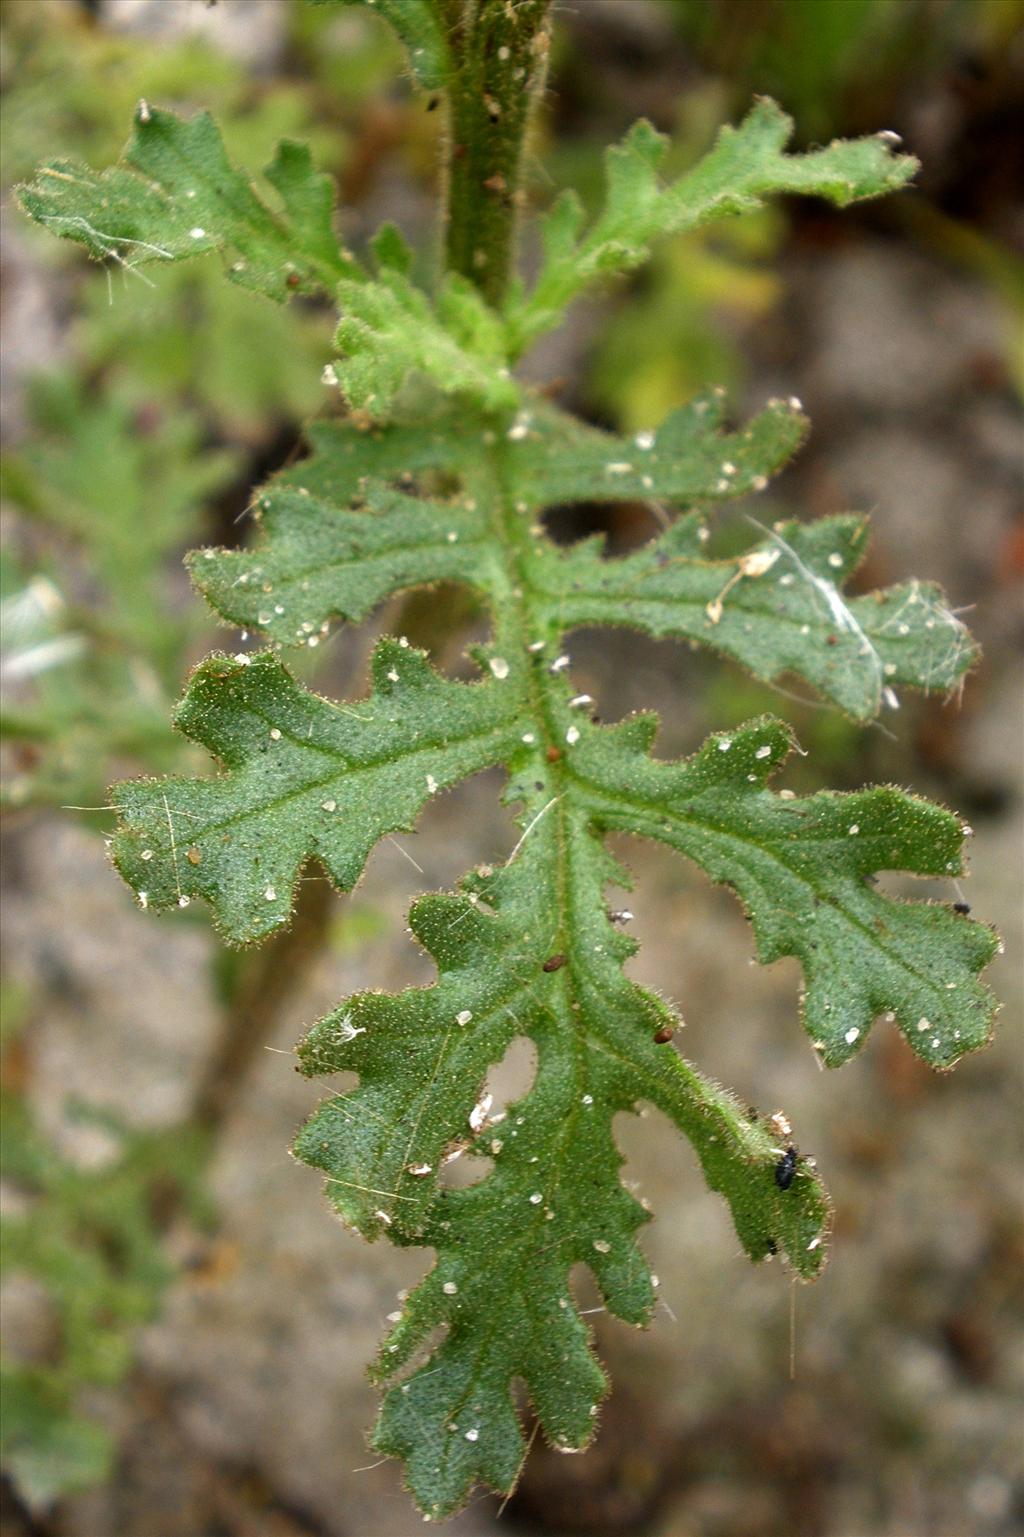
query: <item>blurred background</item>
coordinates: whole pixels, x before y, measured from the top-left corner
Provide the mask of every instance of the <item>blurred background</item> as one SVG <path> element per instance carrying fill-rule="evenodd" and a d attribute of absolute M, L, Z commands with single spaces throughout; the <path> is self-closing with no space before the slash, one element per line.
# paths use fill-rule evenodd
<path fill-rule="evenodd" d="M 486 775 L 430 806 L 416 835 L 381 844 L 357 893 L 343 899 L 308 870 L 295 928 L 254 956 L 224 952 L 198 908 L 157 921 L 139 912 L 105 863 L 105 786 L 124 774 L 205 769 L 202 755 L 170 731 L 167 715 L 189 666 L 213 644 L 239 649 L 189 592 L 180 556 L 194 542 L 244 543 L 251 486 L 302 451 L 301 420 L 335 408 L 318 381 L 332 330 L 326 306 L 278 308 L 222 281 L 216 261 L 106 273 L 26 224 L 8 190 L 42 159 L 66 153 L 103 166 L 119 153 L 138 97 L 219 118 L 231 155 L 255 172 L 283 134 L 306 139 L 338 183 L 346 238 L 356 247 L 390 217 L 433 259 L 438 118 L 409 86 L 388 31 L 366 13 L 277 0 L 6 0 L 2 28 L 4 428 L 3 901 L 4 1537 L 408 1537 L 422 1529 L 393 1464 L 376 1465 L 362 1438 L 374 1405 L 363 1371 L 397 1291 L 418 1276 L 425 1256 L 367 1245 L 332 1221 L 314 1174 L 289 1160 L 288 1142 L 323 1090 L 293 1073 L 293 1042 L 346 991 L 426 980 L 430 970 L 403 929 L 410 898 L 511 847 L 511 828 Z M 1021 523 L 1024 5 L 1011 0 L 568 0 L 560 6 L 550 86 L 529 154 L 529 194 L 540 207 L 567 183 L 598 199 L 602 148 L 644 114 L 672 137 L 672 168 L 683 169 L 761 91 L 796 115 L 800 145 L 889 128 L 924 162 L 915 191 L 844 213 L 796 202 L 661 244 L 651 266 L 574 314 L 531 358 L 528 373 L 594 422 L 649 427 L 704 385 L 726 384 L 739 417 L 773 394 L 799 394 L 814 423 L 809 445 L 758 506 L 759 517 L 871 510 L 876 534 L 860 585 L 934 576 L 969 619 L 986 652 L 960 700 L 906 698 L 880 729 L 861 729 L 674 644 L 584 633 L 572 645 L 577 677 L 608 717 L 657 706 L 662 754 L 692 751 L 706 732 L 768 709 L 792 721 L 807 752 L 787 781 L 800 790 L 892 779 L 958 808 L 975 828 L 966 901 L 1009 940 L 991 978 L 1007 1002 L 997 1043 L 944 1078 L 931 1075 L 883 1024 L 842 1075 L 821 1074 L 798 1024 L 796 964 L 756 969 L 740 908 L 662 850 L 628 845 L 641 954 L 630 969 L 682 1007 L 687 1056 L 767 1111 L 784 1106 L 837 1203 L 832 1262 L 822 1282 L 794 1294 L 779 1265 L 750 1268 L 688 1149 L 663 1122 L 621 1118 L 627 1172 L 658 1213 L 644 1237 L 666 1304 L 646 1335 L 591 1317 L 615 1384 L 594 1450 L 573 1460 L 537 1448 L 497 1531 L 662 1537 L 1008 1537 L 1023 1530 L 1019 1003 Z M 449 598 L 405 601 L 297 663 L 325 692 L 359 694 L 373 633 L 397 623 L 456 673 L 482 616 Z M 642 506 L 561 509 L 560 538 L 603 527 L 618 552 L 653 532 Z M 482 1494 L 449 1527 L 455 1537 L 492 1532 L 500 1505 Z M 719 550 L 750 538 L 741 506 L 718 526 Z M 498 1074 L 506 1093 L 530 1065 L 509 1060 Z M 953 901 L 948 882 L 914 890 Z"/>

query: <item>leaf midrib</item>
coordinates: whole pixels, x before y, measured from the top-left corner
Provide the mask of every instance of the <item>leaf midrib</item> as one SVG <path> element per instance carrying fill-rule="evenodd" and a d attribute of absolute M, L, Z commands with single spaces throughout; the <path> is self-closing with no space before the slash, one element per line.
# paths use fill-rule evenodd
<path fill-rule="evenodd" d="M 308 781 L 270 800 L 265 800 L 227 817 L 206 822 L 198 836 L 204 836 L 238 824 L 256 816 L 265 816 L 308 794 L 317 793 L 333 785 L 340 776 L 344 776 L 346 786 L 359 776 L 375 772 L 381 768 L 409 762 L 423 753 L 437 754 L 450 747 L 485 741 L 492 736 L 501 740 L 508 731 L 515 729 L 517 722 L 513 720 L 505 724 L 489 727 L 484 731 L 467 733 L 459 737 L 447 737 L 443 743 L 430 743 L 410 749 L 399 756 L 386 755 L 347 768 L 337 769 L 324 778 Z M 331 750 L 305 741 L 299 742 L 289 734 L 288 740 L 302 747 L 325 754 Z M 218 784 L 218 778 L 193 782 L 206 786 Z M 266 723 L 271 718 L 254 709 L 253 714 Z M 221 775 L 220 780 L 230 779 L 230 775 Z M 500 753 L 493 761 L 499 761 Z"/>

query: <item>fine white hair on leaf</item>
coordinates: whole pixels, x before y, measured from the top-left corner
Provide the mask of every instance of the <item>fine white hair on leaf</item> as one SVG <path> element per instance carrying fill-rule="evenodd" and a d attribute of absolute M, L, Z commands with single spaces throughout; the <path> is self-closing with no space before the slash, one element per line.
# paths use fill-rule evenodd
<path fill-rule="evenodd" d="M 884 673 L 882 661 L 875 647 L 833 583 L 810 569 L 788 542 L 774 530 L 768 529 L 752 516 L 749 521 L 777 544 L 792 562 L 798 573 L 823 599 L 830 615 L 838 630 L 855 636 L 860 643 L 861 653 L 868 660 L 874 677 L 874 707 L 876 712 L 880 704 Z"/>

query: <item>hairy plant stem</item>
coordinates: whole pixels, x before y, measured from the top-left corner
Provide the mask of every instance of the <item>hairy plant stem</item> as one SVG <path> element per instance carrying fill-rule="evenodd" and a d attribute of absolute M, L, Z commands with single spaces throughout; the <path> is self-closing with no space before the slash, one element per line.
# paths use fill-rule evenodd
<path fill-rule="evenodd" d="M 450 29 L 452 75 L 448 89 L 449 121 L 446 173 L 445 266 L 473 282 L 492 306 L 502 303 L 510 276 L 519 199 L 522 151 L 531 109 L 545 78 L 549 39 L 547 20 L 552 0 L 444 0 L 443 12 Z"/>

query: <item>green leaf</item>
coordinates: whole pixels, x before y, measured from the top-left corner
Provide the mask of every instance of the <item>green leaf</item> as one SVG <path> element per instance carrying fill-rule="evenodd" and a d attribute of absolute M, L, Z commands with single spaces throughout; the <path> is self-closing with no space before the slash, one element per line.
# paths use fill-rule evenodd
<path fill-rule="evenodd" d="M 657 430 L 625 438 L 598 431 L 538 400 L 528 400 L 507 432 L 518 497 L 534 508 L 562 502 L 644 499 L 684 506 L 699 502 L 723 500 L 766 488 L 769 477 L 791 458 L 805 436 L 808 424 L 797 401 L 774 400 L 739 433 L 724 432 L 724 392 L 715 389 L 669 415 Z"/>
<path fill-rule="evenodd" d="M 598 278 L 637 267 L 648 258 L 651 241 L 661 236 L 693 229 L 709 221 L 754 210 L 769 196 L 782 193 L 815 194 L 842 206 L 894 190 L 907 183 L 918 167 L 913 157 L 893 154 L 884 135 L 831 143 L 828 147 L 800 154 L 784 153 L 793 129 L 792 121 L 774 102 L 761 97 L 738 128 L 724 127 L 713 149 L 691 171 L 669 187 L 661 184 L 658 173 L 669 142 L 644 120 L 635 124 L 622 143 L 606 151 L 606 204 L 588 232 L 583 232 L 584 212 L 574 192 L 563 193 L 542 223 L 544 262 L 531 294 L 514 293 L 507 310 L 510 351 L 516 357 L 540 334 L 560 322 L 570 301 Z"/>
<path fill-rule="evenodd" d="M 407 276 L 413 263 L 414 254 L 401 232 L 392 222 L 386 222 L 377 231 L 370 243 L 376 261 L 379 269 L 391 268 Z"/>
<path fill-rule="evenodd" d="M 426 1511 L 438 1517 L 457 1508 L 476 1479 L 506 1490 L 514 1481 L 525 1449 L 510 1393 L 513 1378 L 523 1377 L 547 1435 L 556 1446 L 580 1447 L 592 1436 L 597 1403 L 608 1388 L 569 1287 L 569 1269 L 579 1262 L 591 1267 L 610 1312 L 634 1324 L 649 1320 L 655 1288 L 634 1236 L 649 1214 L 621 1185 L 613 1115 L 653 1102 L 693 1140 L 709 1184 L 727 1197 L 745 1250 L 757 1260 L 782 1248 L 800 1275 L 814 1276 L 823 1262 L 829 1208 L 817 1179 L 805 1165 L 788 1191 L 773 1179 L 780 1152 L 775 1133 L 654 1038 L 679 1022 L 663 1002 L 624 977 L 622 964 L 637 948 L 609 919 L 601 896 L 605 882 L 627 880 L 566 796 L 544 810 L 529 770 L 513 780 L 508 796 L 524 800 L 522 849 L 503 869 L 470 878 L 459 896 L 422 898 L 411 912 L 412 931 L 439 964 L 438 983 L 393 997 L 359 994 L 314 1028 L 300 1052 L 307 1073 L 358 1072 L 359 1088 L 328 1101 L 300 1135 L 297 1154 L 326 1172 L 329 1196 L 344 1219 L 368 1235 L 434 1247 L 438 1263 L 409 1300 L 383 1347 L 374 1374 L 383 1383 L 396 1376 L 444 1324 L 449 1333 L 412 1375 L 389 1389 L 374 1437 L 376 1449 L 407 1458 L 411 1487 Z M 535 1084 L 504 1116 L 491 1118 L 481 1093 L 487 1069 L 522 1034 L 533 1038 L 539 1061 Z M 437 1188 L 441 1161 L 464 1148 L 492 1161 L 493 1173 L 467 1191 Z"/>
<path fill-rule="evenodd" d="M 307 858 L 316 857 L 341 890 L 353 887 L 374 844 L 387 833 L 407 829 L 430 796 L 503 757 L 518 725 L 518 690 L 496 680 L 473 685 L 445 681 L 432 671 L 420 653 L 398 641 L 380 643 L 373 658 L 373 694 L 355 706 L 338 706 L 300 687 L 272 653 L 210 657 L 196 670 L 176 715 L 176 726 L 215 754 L 228 771 L 218 778 L 127 781 L 111 789 L 123 821 L 112 847 L 116 866 L 146 906 L 160 909 L 206 898 L 229 942 L 252 943 L 289 919 L 299 873 Z"/>
<path fill-rule="evenodd" d="M 476 516 L 462 505 L 411 496 L 369 479 L 360 470 L 375 463 L 375 443 L 352 429 L 318 423 L 309 429 L 315 455 L 277 478 L 256 504 L 264 539 L 253 551 L 202 550 L 188 560 L 196 584 L 223 618 L 242 627 L 260 630 L 279 644 L 302 646 L 332 618 L 359 622 L 387 595 L 444 580 L 479 586 L 491 550 Z M 401 433 L 409 444 L 406 467 L 416 462 L 415 449 L 438 452 L 432 433 Z"/>
<path fill-rule="evenodd" d="M 314 5 L 342 4 L 348 6 L 363 5 L 386 19 L 408 51 L 410 67 L 415 78 L 424 89 L 440 90 L 448 83 L 452 65 L 443 27 L 439 18 L 437 5 L 430 0 L 309 0 Z"/>
<path fill-rule="evenodd" d="M 493 568 L 491 539 L 475 497 L 453 495 L 444 501 L 409 494 L 426 471 L 470 476 L 484 448 L 499 436 L 485 417 L 462 413 L 420 427 L 392 424 L 366 433 L 350 423 L 313 423 L 308 432 L 313 454 L 275 479 L 253 504 L 262 537 L 253 551 L 201 550 L 189 559 L 193 579 L 222 617 L 240 626 L 261 631 L 281 645 L 302 645 L 332 617 L 360 621 L 385 597 L 414 585 L 460 580 L 486 593 Z M 616 499 L 633 495 L 683 503 L 724 498 L 761 486 L 802 440 L 806 421 L 789 403 L 775 402 L 737 434 L 722 433 L 723 402 L 712 394 L 671 415 L 657 434 L 637 435 L 648 447 L 588 428 L 538 399 L 531 399 L 504 434 L 521 517 L 559 501 Z M 538 546 L 534 581 L 538 595 L 555 592 L 548 567 L 561 581 L 565 559 L 578 564 L 582 574 L 597 564 L 593 552 L 564 557 L 545 541 Z M 559 608 L 573 599 L 577 577 L 574 563 Z M 596 622 L 617 622 L 611 597 Z M 404 492 L 386 482 L 389 470 Z"/>
<path fill-rule="evenodd" d="M 405 276 L 401 263 L 384 265 L 376 282 L 343 281 L 337 286 L 342 313 L 334 341 L 341 355 L 330 367 L 350 405 L 380 419 L 389 415 L 395 397 L 410 373 L 425 377 L 442 392 L 494 411 L 513 410 L 519 398 L 519 389 L 511 379 L 505 361 L 503 325 L 469 282 L 450 273 L 441 289 L 435 309 L 428 297 Z"/>
<path fill-rule="evenodd" d="M 978 655 L 967 631 L 946 606 L 939 588 L 916 581 L 851 599 L 843 598 L 841 585 L 860 565 L 866 549 L 867 521 L 856 517 L 823 518 L 810 525 L 780 524 L 763 540 L 734 559 L 710 561 L 701 558 L 707 530 L 698 514 L 681 519 L 635 555 L 614 561 L 601 558 L 600 539 L 588 541 L 542 565 L 537 587 L 547 595 L 546 613 L 566 626 L 613 623 L 697 641 L 736 660 L 756 676 L 771 681 L 788 674 L 796 675 L 857 720 L 874 719 L 885 700 L 896 707 L 895 684 L 948 691 L 956 686 Z"/>
<path fill-rule="evenodd" d="M 390 640 L 379 645 L 369 699 L 337 708 L 299 688 L 273 655 L 209 659 L 192 679 L 178 722 L 225 765 L 220 778 L 120 785 L 116 864 L 151 907 L 206 897 L 231 940 L 254 940 L 286 919 L 303 860 L 315 856 L 341 888 L 352 887 L 375 840 L 413 822 L 431 794 L 490 764 L 504 765 L 521 835 L 502 868 L 469 876 L 457 896 L 425 896 L 411 912 L 412 930 L 439 965 L 433 987 L 353 996 L 313 1030 L 302 1051 L 307 1073 L 355 1072 L 357 1088 L 328 1100 L 299 1137 L 298 1155 L 326 1172 L 332 1203 L 365 1236 L 435 1249 L 436 1265 L 405 1306 L 374 1371 L 387 1390 L 374 1445 L 405 1458 L 416 1499 L 430 1516 L 456 1510 L 477 1478 L 508 1491 L 524 1454 L 509 1384 L 524 1379 L 545 1432 L 557 1446 L 583 1446 L 606 1385 L 568 1282 L 574 1263 L 591 1266 L 610 1311 L 635 1324 L 649 1317 L 654 1291 L 635 1236 L 647 1213 L 621 1186 L 612 1117 L 650 1102 L 691 1140 L 709 1184 L 727 1198 L 744 1249 L 756 1259 L 781 1250 L 795 1274 L 811 1278 L 824 1261 L 829 1204 L 808 1162 L 798 1159 L 791 1185 L 775 1178 L 788 1141 L 705 1079 L 666 1043 L 676 1017 L 621 970 L 634 948 L 605 911 L 605 886 L 629 880 L 601 846 L 607 833 L 627 832 L 668 843 L 735 890 L 749 912 L 762 961 L 795 954 L 805 968 L 805 1019 L 822 1061 L 835 1066 L 860 1046 L 876 1013 L 891 1011 L 919 1055 L 943 1068 L 987 1038 L 992 1005 L 975 976 L 993 953 L 994 936 L 939 904 L 892 902 L 869 884 L 879 870 L 950 876 L 960 872 L 961 827 L 950 814 L 890 788 L 798 799 L 765 786 L 792 744 L 780 721 L 753 722 L 681 764 L 651 759 L 652 719 L 598 728 L 572 684 L 562 636 L 575 623 L 626 623 L 703 640 L 765 677 L 790 669 L 865 717 L 879 706 L 879 677 L 859 647 L 868 638 L 886 678 L 947 685 L 971 653 L 957 626 L 957 661 L 938 660 L 928 620 L 944 613 L 933 590 L 915 587 L 847 601 L 838 590 L 860 556 L 865 528 L 856 518 L 778 528 L 739 561 L 705 562 L 699 516 L 683 516 L 652 545 L 621 561 L 602 561 L 592 544 L 565 551 L 548 541 L 539 516 L 554 502 L 637 496 L 685 505 L 757 489 L 798 444 L 805 425 L 795 403 L 776 402 L 739 432 L 724 432 L 720 399 L 699 400 L 654 431 L 626 441 L 593 431 L 529 396 L 513 420 L 463 408 L 421 425 L 322 424 L 312 433 L 313 451 L 257 498 L 264 536 L 254 551 L 202 552 L 192 569 L 213 603 L 234 622 L 260 626 L 278 643 L 318 641 L 333 617 L 360 618 L 391 591 L 454 579 L 482 593 L 494 616 L 484 683 L 442 680 L 416 651 Z M 539 1057 L 535 1083 L 501 1122 L 487 1118 L 486 1075 L 518 1035 L 530 1038 Z M 467 1190 L 447 1190 L 439 1174 L 448 1155 L 467 1149 L 491 1162 L 491 1173 Z"/>
<path fill-rule="evenodd" d="M 297 292 L 331 291 L 340 278 L 354 279 L 360 269 L 340 246 L 332 227 L 334 195 L 330 178 L 313 171 L 307 147 L 283 140 L 265 174 L 281 204 L 275 210 L 256 193 L 247 175 L 229 162 L 218 130 L 209 114 L 199 113 L 189 121 L 141 102 L 123 164 L 99 173 L 66 158 L 44 166 L 18 192 L 22 207 L 31 217 L 57 234 L 80 243 L 97 260 L 113 259 L 130 270 L 148 261 L 179 261 L 216 249 L 224 255 L 231 280 L 280 301 Z"/>
<path fill-rule="evenodd" d="M 361 620 L 389 594 L 450 580 L 471 587 L 491 611 L 492 637 L 473 653 L 484 677 L 469 684 L 444 678 L 401 639 L 378 644 L 367 698 L 337 706 L 301 687 L 274 653 L 210 657 L 195 671 L 176 717 L 179 728 L 220 760 L 218 775 L 119 784 L 114 862 L 147 907 L 209 902 L 228 940 L 246 944 L 287 921 L 304 864 L 316 859 L 340 889 L 353 887 L 376 840 L 413 826 L 430 797 L 487 766 L 504 767 L 518 835 L 504 862 L 414 904 L 411 930 L 438 965 L 435 983 L 398 994 L 357 993 L 313 1028 L 301 1051 L 307 1074 L 355 1073 L 356 1086 L 327 1100 L 299 1135 L 298 1155 L 323 1171 L 337 1212 L 368 1237 L 433 1249 L 436 1262 L 394 1321 L 373 1373 L 386 1390 L 373 1444 L 406 1460 L 413 1494 L 430 1518 L 456 1511 L 476 1480 L 510 1491 L 526 1454 L 511 1385 L 522 1378 L 548 1439 L 565 1450 L 586 1444 L 607 1384 L 572 1290 L 572 1266 L 588 1265 L 611 1312 L 635 1325 L 650 1318 L 655 1286 L 636 1239 L 648 1211 L 622 1184 L 613 1117 L 651 1103 L 692 1143 L 708 1184 L 727 1199 L 743 1249 L 756 1260 L 781 1252 L 795 1276 L 811 1279 L 824 1263 L 830 1208 L 811 1161 L 791 1147 L 785 1118 L 764 1121 L 685 1063 L 670 1041 L 682 1021 L 623 972 L 634 947 L 604 903 L 607 886 L 630 879 L 604 847 L 610 833 L 663 841 L 738 893 L 764 963 L 793 954 L 804 968 L 804 1018 L 821 1062 L 837 1066 L 861 1046 L 876 1014 L 890 1012 L 922 1058 L 941 1068 L 987 1039 L 994 1006 L 976 976 L 994 953 L 995 936 L 942 903 L 893 901 L 873 883 L 886 870 L 949 878 L 960 872 L 964 831 L 952 814 L 890 787 L 802 798 L 767 786 L 794 743 L 785 724 L 767 718 L 713 738 L 688 762 L 652 758 L 653 717 L 600 727 L 573 683 L 563 637 L 576 624 L 625 624 L 710 645 L 765 679 L 792 671 L 861 720 L 875 715 L 895 684 L 951 688 L 974 657 L 971 644 L 935 589 L 913 584 L 853 599 L 840 591 L 863 552 L 865 525 L 853 517 L 778 526 L 734 560 L 706 561 L 700 507 L 759 490 L 798 447 L 806 426 L 797 401 L 774 401 L 742 429 L 726 431 L 720 394 L 697 400 L 655 429 L 624 440 L 577 423 L 510 380 L 507 362 L 595 277 L 639 264 L 655 236 L 750 208 L 775 191 L 814 191 L 841 203 L 903 183 L 914 168 L 877 138 L 787 157 L 788 119 L 763 102 L 689 176 L 664 189 L 656 178 L 664 142 L 643 124 L 609 158 L 607 206 L 587 235 L 575 202 L 562 199 L 545 223 L 545 262 L 535 290 L 498 317 L 462 279 L 447 277 L 433 303 L 409 281 L 409 251 L 389 227 L 375 239 L 376 280 L 334 269 L 343 314 L 329 371 L 356 412 L 310 432 L 313 451 L 256 498 L 261 535 L 253 550 L 198 552 L 192 574 L 222 616 L 284 644 L 318 647 L 334 619 Z M 667 526 L 653 544 L 621 561 L 604 561 L 593 542 L 566 551 L 547 539 L 542 515 L 560 502 L 647 499 Z M 518 1036 L 533 1042 L 535 1082 L 504 1114 L 491 1113 L 487 1076 Z M 298 161 L 272 178 L 294 223 L 323 231 L 318 193 Z M 428 52 L 439 9 L 389 0 L 377 8 Z M 476 1185 L 448 1189 L 441 1169 L 462 1151 L 490 1165 Z"/>
<path fill-rule="evenodd" d="M 804 1022 L 824 1064 L 837 1067 L 860 1049 L 877 1014 L 893 1016 L 915 1052 L 931 1065 L 947 1069 L 963 1054 L 988 1042 L 995 1010 L 992 996 L 976 977 L 997 951 L 997 935 L 978 923 L 965 921 L 943 903 L 897 901 L 875 889 L 874 878 L 884 870 L 947 878 L 963 874 L 964 828 L 950 812 L 889 786 L 842 794 L 826 791 L 807 798 L 773 795 L 764 786 L 794 745 L 786 725 L 767 717 L 710 740 L 694 758 L 682 764 L 657 763 L 646 756 L 657 723 L 643 716 L 619 729 L 596 731 L 587 726 L 571 762 L 597 826 L 659 839 L 695 860 L 713 880 L 733 887 L 751 919 L 762 963 L 794 954 L 805 972 Z"/>

